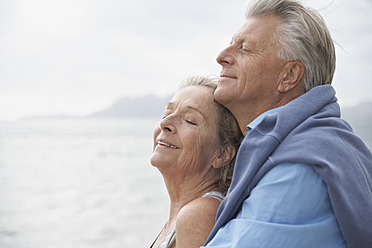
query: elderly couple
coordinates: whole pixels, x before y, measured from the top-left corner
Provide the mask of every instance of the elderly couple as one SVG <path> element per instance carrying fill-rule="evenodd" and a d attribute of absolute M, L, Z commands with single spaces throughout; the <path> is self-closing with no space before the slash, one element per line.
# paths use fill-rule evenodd
<path fill-rule="evenodd" d="M 344 120 L 340 119 L 340 109 L 331 84 L 335 68 L 335 51 L 333 42 L 325 23 L 318 13 L 295 0 L 253 0 L 248 6 L 246 23 L 235 33 L 229 46 L 218 55 L 217 61 L 222 67 L 219 80 L 209 77 L 193 77 L 186 80 L 166 107 L 164 117 L 154 129 L 154 145 L 151 163 L 162 173 L 170 198 L 170 211 L 168 220 L 151 247 L 328 247 L 372 247 L 372 154 Z"/>

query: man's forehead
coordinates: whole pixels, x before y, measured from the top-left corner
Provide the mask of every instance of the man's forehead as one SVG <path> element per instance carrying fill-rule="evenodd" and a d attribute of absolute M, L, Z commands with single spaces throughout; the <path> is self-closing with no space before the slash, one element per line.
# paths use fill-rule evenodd
<path fill-rule="evenodd" d="M 257 17 L 249 17 L 246 21 L 234 35 L 232 38 L 232 42 L 245 42 L 254 44 L 263 40 L 265 40 L 271 37 L 280 23 L 280 18 L 273 16 L 261 16 Z"/>

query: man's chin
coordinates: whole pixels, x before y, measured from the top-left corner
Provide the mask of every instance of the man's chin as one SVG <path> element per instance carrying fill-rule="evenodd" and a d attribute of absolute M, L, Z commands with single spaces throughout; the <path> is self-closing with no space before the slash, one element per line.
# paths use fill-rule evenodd
<path fill-rule="evenodd" d="M 229 88 L 223 86 L 219 84 L 214 93 L 214 97 L 215 101 L 216 101 L 222 105 L 224 105 L 226 108 L 225 104 L 226 104 L 231 100 L 229 96 Z"/>

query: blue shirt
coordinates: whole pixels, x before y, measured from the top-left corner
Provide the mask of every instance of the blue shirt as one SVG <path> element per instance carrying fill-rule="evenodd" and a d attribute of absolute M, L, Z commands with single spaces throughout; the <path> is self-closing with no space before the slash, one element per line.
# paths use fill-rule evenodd
<path fill-rule="evenodd" d="M 225 226 L 221 227 L 213 238 L 206 247 L 287 247 L 347 247 L 342 235 L 330 202 L 327 189 L 323 181 L 310 165 L 295 163 L 284 163 L 276 166 L 269 171 L 252 190 L 249 196 L 243 203 L 242 208 L 236 217 L 228 222 Z M 265 116 L 275 113 L 279 109 L 274 109 L 266 112 L 257 118 L 247 126 L 249 132 L 259 124 Z"/>

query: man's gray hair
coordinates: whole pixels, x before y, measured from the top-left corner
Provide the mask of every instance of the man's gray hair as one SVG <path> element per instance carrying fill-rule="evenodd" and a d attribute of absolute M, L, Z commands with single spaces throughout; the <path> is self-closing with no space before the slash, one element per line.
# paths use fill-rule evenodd
<path fill-rule="evenodd" d="M 318 85 L 331 84 L 335 70 L 336 60 L 334 44 L 329 31 L 323 19 L 318 12 L 311 8 L 303 6 L 299 1 L 293 0 L 252 0 L 247 9 L 246 18 L 273 15 L 277 16 L 282 20 L 282 24 L 278 27 L 273 36 L 279 47 L 277 57 L 284 60 L 290 61 L 294 60 L 301 61 L 305 66 L 306 70 L 303 79 L 304 90 L 307 91 Z"/>

